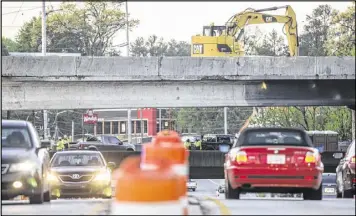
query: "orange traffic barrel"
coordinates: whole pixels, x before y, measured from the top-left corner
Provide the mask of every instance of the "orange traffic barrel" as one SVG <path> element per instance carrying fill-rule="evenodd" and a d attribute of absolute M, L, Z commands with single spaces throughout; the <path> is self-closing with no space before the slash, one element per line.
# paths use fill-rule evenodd
<path fill-rule="evenodd" d="M 177 132 L 171 131 L 162 131 L 154 138 L 152 143 L 143 146 L 141 164 L 141 168 L 146 169 L 153 169 L 158 168 L 152 162 L 157 158 L 163 158 L 169 160 L 172 164 L 172 170 L 180 177 L 179 183 L 180 181 L 179 188 L 180 194 L 183 207 L 183 215 L 188 215 L 188 206 L 187 191 L 186 186 L 189 173 L 189 168 L 188 157 L 189 152 L 185 149 L 180 137 Z"/>
<path fill-rule="evenodd" d="M 142 170 L 140 167 L 140 156 L 132 156 L 125 159 L 121 164 L 120 168 L 115 172 L 116 176 L 115 177 L 117 181 L 116 186 L 115 198 L 111 207 L 111 215 L 177 215 L 181 214 L 182 205 L 180 201 L 180 195 L 178 190 L 179 180 L 176 174 L 171 170 L 169 161 L 157 159 L 152 163 L 158 167 L 153 170 Z"/>

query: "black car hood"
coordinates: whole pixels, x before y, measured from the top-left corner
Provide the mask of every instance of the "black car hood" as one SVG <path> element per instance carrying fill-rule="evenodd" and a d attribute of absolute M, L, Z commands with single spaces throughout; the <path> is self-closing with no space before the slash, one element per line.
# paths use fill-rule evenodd
<path fill-rule="evenodd" d="M 58 174 L 71 173 L 96 173 L 102 171 L 106 170 L 105 169 L 104 167 L 98 167 L 80 166 L 64 166 L 62 167 L 51 167 L 51 172 L 58 173 Z"/>
<path fill-rule="evenodd" d="M 18 148 L 10 148 L 6 147 L 6 148 L 3 147 L 1 151 L 2 151 L 2 156 L 1 160 L 3 164 L 16 163 L 23 162 L 25 161 L 33 158 L 36 157 L 35 153 L 32 149 Z"/>

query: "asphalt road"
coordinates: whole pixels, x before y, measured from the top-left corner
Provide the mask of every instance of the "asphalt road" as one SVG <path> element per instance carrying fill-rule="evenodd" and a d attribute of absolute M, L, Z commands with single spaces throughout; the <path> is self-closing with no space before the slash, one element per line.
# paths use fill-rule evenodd
<path fill-rule="evenodd" d="M 216 195 L 216 189 L 221 180 L 211 180 L 205 179 L 203 180 L 196 180 L 198 184 L 198 189 L 194 192 L 189 192 L 191 203 L 189 209 L 190 215 L 201 215 L 203 210 L 204 214 L 216 215 L 220 214 L 229 215 L 294 215 L 354 215 L 355 211 L 355 199 L 334 199 L 326 198 L 321 201 L 305 201 L 300 198 L 259 198 L 254 194 L 250 194 L 242 195 L 241 200 L 226 200 L 223 194 Z M 61 199 L 57 200 L 52 200 L 51 203 L 46 203 L 39 205 L 29 205 L 27 201 L 2 201 L 2 215 L 105 215 L 110 214 L 110 207 L 112 200 L 98 199 Z M 199 202 L 204 208 L 199 208 Z M 194 204 L 194 200 L 197 200 Z"/>
<path fill-rule="evenodd" d="M 216 191 L 217 185 L 223 180 L 196 180 L 198 184 L 198 189 L 194 192 L 189 192 L 190 195 L 203 198 L 203 197 L 212 199 L 216 204 L 220 210 L 220 214 L 245 215 L 262 215 L 260 214 L 269 215 L 355 215 L 355 199 L 347 199 L 325 198 L 321 201 L 305 201 L 301 198 L 267 198 L 271 195 L 267 193 L 265 198 L 256 197 L 256 194 L 248 194 L 242 195 L 240 200 L 226 200 L 223 193 L 217 196 Z"/>
<path fill-rule="evenodd" d="M 60 199 L 58 200 L 53 200 L 49 203 L 30 205 L 27 200 L 15 201 L 2 201 L 2 215 L 97 215 L 106 214 L 110 204 L 111 200 L 99 199 Z"/>

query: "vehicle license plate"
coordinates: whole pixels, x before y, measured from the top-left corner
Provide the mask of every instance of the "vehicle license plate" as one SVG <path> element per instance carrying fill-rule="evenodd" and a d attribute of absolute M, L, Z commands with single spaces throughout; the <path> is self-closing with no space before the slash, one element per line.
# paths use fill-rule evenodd
<path fill-rule="evenodd" d="M 325 188 L 324 191 L 326 193 L 335 193 L 335 189 L 333 188 Z"/>
<path fill-rule="evenodd" d="M 285 155 L 272 154 L 268 154 L 267 157 L 267 163 L 270 164 L 285 164 L 286 159 Z"/>

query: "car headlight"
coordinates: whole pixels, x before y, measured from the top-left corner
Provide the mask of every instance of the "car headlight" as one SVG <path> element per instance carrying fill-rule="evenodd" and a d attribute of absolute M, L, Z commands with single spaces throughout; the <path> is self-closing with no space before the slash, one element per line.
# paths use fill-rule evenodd
<path fill-rule="evenodd" d="M 57 176 L 56 176 L 52 174 L 48 174 L 48 176 L 47 177 L 50 182 L 57 182 L 58 180 Z"/>
<path fill-rule="evenodd" d="M 97 174 L 95 178 L 93 179 L 96 181 L 110 181 L 111 179 L 111 175 L 109 171 L 108 171 L 101 173 Z"/>
<path fill-rule="evenodd" d="M 27 162 L 13 164 L 10 166 L 10 170 L 8 171 L 13 172 L 30 171 L 34 170 L 36 166 L 35 163 L 29 161 L 25 161 Z"/>

